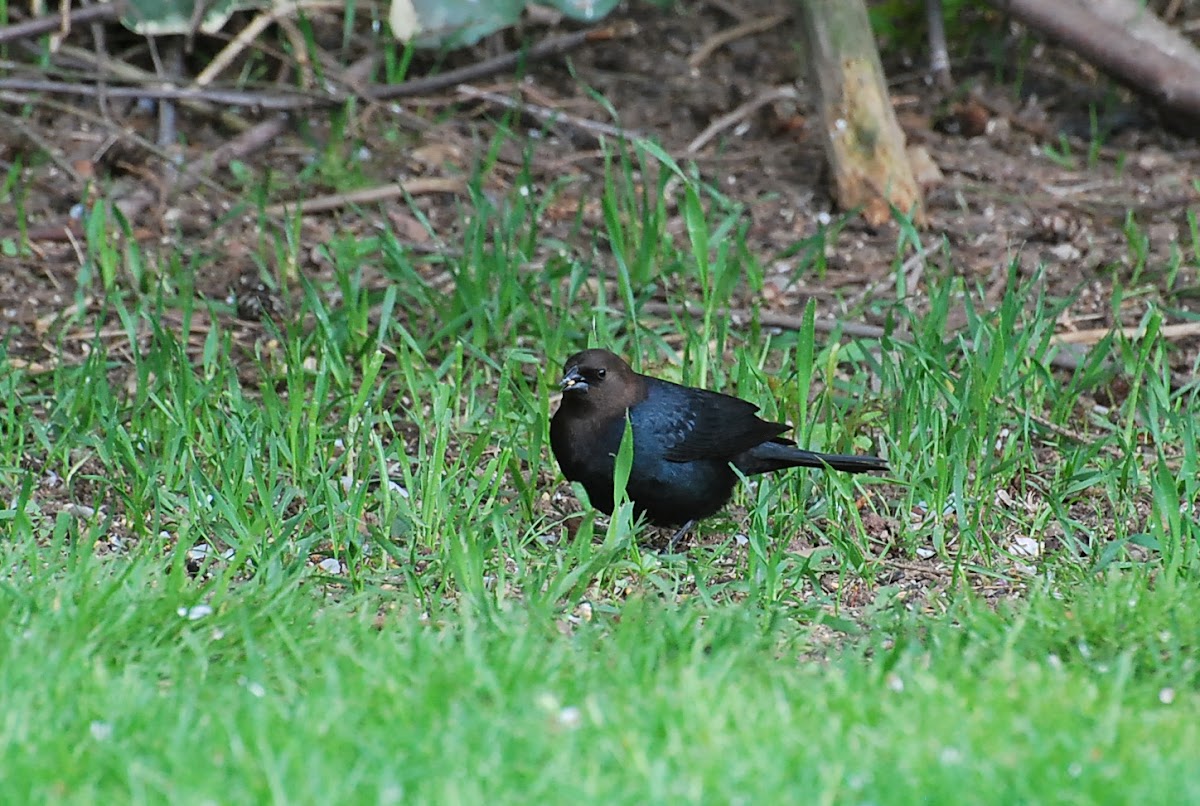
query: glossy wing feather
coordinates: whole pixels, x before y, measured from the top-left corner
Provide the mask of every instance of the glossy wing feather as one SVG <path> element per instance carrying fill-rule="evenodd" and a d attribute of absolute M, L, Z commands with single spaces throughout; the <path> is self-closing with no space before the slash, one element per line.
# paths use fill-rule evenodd
<path fill-rule="evenodd" d="M 786 425 L 763 420 L 757 416 L 758 407 L 752 403 L 721 393 L 685 387 L 655 379 L 650 381 L 647 405 L 639 407 L 638 413 L 644 413 L 642 425 L 654 433 L 661 442 L 664 458 L 675 463 L 716 459 L 729 459 L 764 442 L 777 441 L 790 444 L 790 440 L 781 439 L 777 436 L 788 429 Z"/>

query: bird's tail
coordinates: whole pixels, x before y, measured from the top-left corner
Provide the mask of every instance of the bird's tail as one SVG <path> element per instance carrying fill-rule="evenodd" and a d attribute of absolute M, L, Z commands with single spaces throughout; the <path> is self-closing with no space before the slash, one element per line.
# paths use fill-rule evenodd
<path fill-rule="evenodd" d="M 804 450 L 782 442 L 768 442 L 759 445 L 739 456 L 735 463 L 740 470 L 747 475 L 781 469 L 788 467 L 807 467 L 823 469 L 830 469 L 851 473 L 860 473 L 874 471 L 891 471 L 886 461 L 875 456 L 830 454 Z"/>
<path fill-rule="evenodd" d="M 799 466 L 812 467 L 828 467 L 835 470 L 851 473 L 857 473 L 873 471 L 891 471 L 886 461 L 878 457 L 866 455 L 850 455 L 830 454 L 792 449 L 799 454 L 804 454 L 803 461 L 798 462 Z"/>

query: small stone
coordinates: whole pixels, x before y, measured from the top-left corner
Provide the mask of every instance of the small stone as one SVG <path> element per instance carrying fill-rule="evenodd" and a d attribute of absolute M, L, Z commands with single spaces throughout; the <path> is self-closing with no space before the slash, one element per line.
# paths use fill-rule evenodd
<path fill-rule="evenodd" d="M 206 604 L 198 604 L 189 608 L 185 607 L 178 608 L 177 613 L 181 618 L 185 618 L 190 621 L 195 621 L 207 617 L 213 613 L 213 608 Z"/>

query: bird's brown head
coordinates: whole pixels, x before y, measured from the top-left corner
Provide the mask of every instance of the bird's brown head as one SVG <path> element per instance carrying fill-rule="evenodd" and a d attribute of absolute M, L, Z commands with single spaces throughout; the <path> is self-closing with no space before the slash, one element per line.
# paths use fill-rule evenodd
<path fill-rule="evenodd" d="M 576 405 L 619 411 L 634 405 L 646 396 L 642 380 L 623 359 L 608 350 L 600 349 L 588 349 L 575 354 L 565 362 L 562 383 L 564 402 L 571 401 Z"/>

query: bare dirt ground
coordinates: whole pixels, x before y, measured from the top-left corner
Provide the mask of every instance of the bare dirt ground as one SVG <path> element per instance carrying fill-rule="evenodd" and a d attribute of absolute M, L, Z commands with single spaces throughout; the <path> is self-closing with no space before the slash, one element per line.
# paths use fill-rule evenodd
<path fill-rule="evenodd" d="M 949 100 L 931 88 L 919 61 L 905 57 L 902 44 L 886 48 L 894 102 L 910 142 L 930 156 L 926 245 L 937 253 L 944 237 L 951 257 L 935 256 L 932 263 L 999 294 L 1011 259 L 1027 274 L 1044 265 L 1047 291 L 1073 300 L 1062 328 L 1086 330 L 1136 324 L 1148 304 L 1162 305 L 1170 322 L 1195 319 L 1200 282 L 1186 211 L 1199 208 L 1200 142 L 1169 132 L 1155 114 L 1101 80 L 1075 58 L 1023 38 L 1001 19 L 984 17 L 962 28 L 976 38 L 952 67 L 960 92 Z M 770 273 L 762 302 L 772 311 L 797 312 L 810 296 L 822 301 L 825 316 L 888 285 L 896 256 L 896 231 L 850 223 L 827 249 L 828 272 L 795 280 L 796 258 L 780 257 L 836 214 L 827 191 L 822 150 L 806 89 L 790 90 L 803 68 L 786 2 L 723 1 L 686 3 L 680 11 L 662 11 L 640 5 L 610 21 L 635 23 L 636 34 L 592 43 L 534 65 L 522 81 L 505 72 L 473 83 L 478 90 L 522 99 L 529 132 L 544 128 L 535 106 L 567 114 L 536 139 L 508 140 L 487 183 L 502 192 L 515 180 L 528 142 L 534 143 L 533 175 L 544 186 L 566 186 L 544 225 L 547 234 L 587 247 L 571 223 L 581 205 L 584 228 L 600 224 L 597 199 L 602 163 L 597 135 L 586 121 L 612 123 L 653 136 L 679 160 L 691 160 L 730 197 L 745 203 L 752 219 L 749 244 Z M 101 186 L 111 198 L 149 196 L 130 227 L 145 247 L 203 257 L 198 290 L 215 299 L 252 296 L 259 279 L 250 255 L 258 240 L 253 216 L 221 217 L 235 198 L 227 171 L 183 193 L 175 193 L 152 147 L 157 120 L 145 104 L 8 93 L 4 113 L 16 122 L 17 98 L 33 102 L 33 113 L 0 134 L 2 168 L 21 162 L 21 203 L 0 208 L 0 237 L 18 238 L 24 220 L 36 255 L 4 258 L 0 302 L 14 354 L 35 361 L 51 357 L 36 336 L 72 301 L 83 238 L 72 212 Z M 319 243 L 334 233 L 390 226 L 423 249 L 453 248 L 461 207 L 461 181 L 484 152 L 506 110 L 491 100 L 467 97 L 452 88 L 395 103 L 369 104 L 335 136 L 322 113 L 295 114 L 278 136 L 242 159 L 252 170 L 271 169 L 277 201 L 298 201 L 290 187 L 319 150 L 332 150 L 370 181 L 424 180 L 417 202 L 436 230 L 430 237 L 396 201 L 375 209 L 338 203 L 305 218 L 304 243 Z M 178 123 L 185 165 L 197 164 L 235 136 L 215 115 L 180 108 Z M 511 31 L 452 57 L 451 67 L 478 62 L 519 40 Z M 712 48 L 713 38 L 742 23 L 779 14 L 777 25 Z M 1185 335 L 1177 339 L 1175 365 L 1186 376 L 1194 372 L 1200 339 Z M 1145 266 L 1138 268 L 1126 231 L 1127 214 L 1145 238 Z M 139 61 L 138 39 L 113 27 L 107 47 L 127 46 L 128 61 Z M 1134 287 L 1113 322 L 1112 283 Z M 1107 133 L 1100 147 L 1089 151 L 1092 108 Z M 1183 269 L 1169 279 L 1165 273 L 1174 249 L 1184 253 Z M 557 33 L 532 24 L 522 34 L 528 42 Z M 203 67 L 205 48 L 199 43 L 187 68 Z M 314 21 L 319 40 L 325 25 L 341 30 L 333 17 Z M 87 50 L 91 38 L 79 31 L 68 42 Z M 1070 151 L 1070 159 L 1051 160 L 1046 148 Z M 599 93 L 617 114 L 615 122 L 593 93 Z M 247 124 L 263 119 L 243 112 Z"/>

